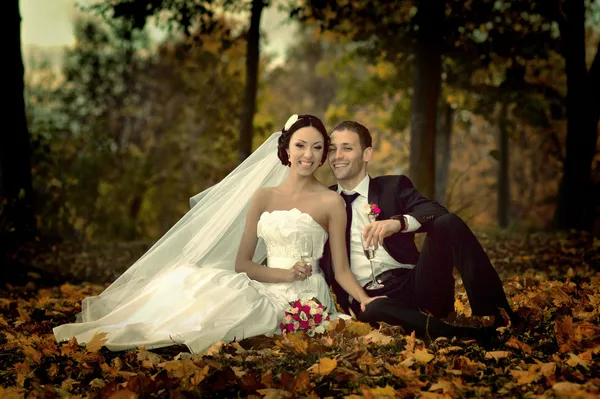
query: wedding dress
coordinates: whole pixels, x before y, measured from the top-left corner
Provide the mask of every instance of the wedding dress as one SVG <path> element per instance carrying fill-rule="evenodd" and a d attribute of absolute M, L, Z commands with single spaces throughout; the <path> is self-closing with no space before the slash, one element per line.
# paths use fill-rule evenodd
<path fill-rule="evenodd" d="M 244 273 L 236 273 L 233 268 L 223 269 L 198 267 L 193 264 L 185 264 L 166 270 L 160 278 L 155 278 L 137 295 L 97 320 L 68 324 L 53 328 L 57 341 L 67 340 L 75 336 L 80 344 L 89 342 L 96 333 L 107 333 L 105 345 L 111 350 L 124 350 L 144 346 L 149 349 L 179 344 L 186 345 L 192 353 L 200 353 L 218 340 L 233 341 L 263 334 L 268 335 L 279 333 L 279 326 L 288 302 L 296 299 L 317 297 L 333 318 L 340 317 L 335 311 L 335 306 L 322 273 L 318 266 L 318 260 L 322 255 L 328 233 L 310 215 L 295 209 L 263 212 L 257 226 L 257 234 L 267 247 L 267 268 L 291 268 L 300 258 L 300 236 L 305 233 L 313 239 L 313 274 L 305 280 L 291 283 L 263 283 L 252 280 Z"/>

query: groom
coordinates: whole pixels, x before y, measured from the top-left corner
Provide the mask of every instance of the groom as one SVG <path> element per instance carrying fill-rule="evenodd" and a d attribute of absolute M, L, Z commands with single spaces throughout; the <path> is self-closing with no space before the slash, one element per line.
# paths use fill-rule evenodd
<path fill-rule="evenodd" d="M 427 331 L 424 322 L 429 324 L 430 318 L 415 310 L 424 311 L 438 318 L 446 318 L 454 309 L 454 288 L 453 267 L 457 268 L 461 275 L 474 315 L 494 315 L 496 327 L 504 324 L 500 309 L 504 309 L 514 322 L 520 318 L 510 309 L 499 277 L 480 244 L 467 225 L 457 216 L 435 201 L 426 198 L 416 191 L 408 177 L 401 175 L 393 175 L 370 178 L 367 173 L 367 164 L 372 158 L 372 139 L 367 127 L 353 121 L 343 121 L 332 130 L 328 162 L 339 184 L 329 187 L 341 194 L 345 201 L 348 220 L 346 238 L 351 269 L 362 286 L 371 282 L 370 263 L 363 252 L 361 238 L 362 233 L 378 246 L 374 263 L 376 279 L 385 286 L 381 289 L 365 291 L 371 296 L 388 296 L 370 303 L 364 312 L 360 312 L 360 303 L 354 300 L 338 285 L 333 276 L 330 253 L 327 245 L 321 265 L 342 309 L 348 313 L 349 307 L 362 321 L 374 323 L 384 321 L 390 324 L 408 326 L 418 331 Z M 414 240 L 414 232 L 427 232 L 421 253 L 417 250 Z M 380 212 L 375 222 L 369 222 L 367 206 L 377 204 Z"/>

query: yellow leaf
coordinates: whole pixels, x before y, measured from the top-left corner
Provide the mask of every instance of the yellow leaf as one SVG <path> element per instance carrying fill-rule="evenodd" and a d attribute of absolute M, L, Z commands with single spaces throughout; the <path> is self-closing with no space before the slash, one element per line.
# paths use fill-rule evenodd
<path fill-rule="evenodd" d="M 437 391 L 441 390 L 443 393 L 454 392 L 455 390 L 454 384 L 450 381 L 446 380 L 439 380 L 439 381 L 433 384 L 432 385 L 429 389 L 429 391 Z"/>
<path fill-rule="evenodd" d="M 416 349 L 414 353 L 414 357 L 417 362 L 425 363 L 425 364 L 432 360 L 434 357 L 434 355 L 430 354 L 427 350 L 423 349 Z"/>
<path fill-rule="evenodd" d="M 387 385 L 385 387 L 365 388 L 362 389 L 364 397 L 383 398 L 395 398 L 397 391 L 391 386 Z"/>
<path fill-rule="evenodd" d="M 93 353 L 97 352 L 103 347 L 105 342 L 108 340 L 104 338 L 106 337 L 107 333 L 96 333 L 92 338 L 86 345 L 86 350 Z"/>
<path fill-rule="evenodd" d="M 350 323 L 347 323 L 346 327 L 346 331 L 356 336 L 363 336 L 367 334 L 373 330 L 373 328 L 368 323 L 364 323 L 359 321 L 354 321 Z"/>
<path fill-rule="evenodd" d="M 511 375 L 516 379 L 519 385 L 526 385 L 538 380 L 541 375 L 537 371 L 531 370 L 510 370 Z"/>
<path fill-rule="evenodd" d="M 321 358 L 318 363 L 315 364 L 308 369 L 308 371 L 318 374 L 323 375 L 327 375 L 333 371 L 337 366 L 337 360 L 329 358 Z"/>
<path fill-rule="evenodd" d="M 584 366 L 582 367 L 588 368 L 589 364 L 578 356 L 572 353 L 569 353 L 570 358 L 565 362 L 571 367 L 575 367 L 579 365 Z"/>

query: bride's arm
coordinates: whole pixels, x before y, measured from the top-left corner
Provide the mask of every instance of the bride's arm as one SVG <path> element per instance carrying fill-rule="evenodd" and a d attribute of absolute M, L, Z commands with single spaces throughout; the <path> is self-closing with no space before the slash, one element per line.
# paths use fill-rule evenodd
<path fill-rule="evenodd" d="M 328 209 L 329 238 L 333 267 L 336 280 L 343 289 L 355 299 L 365 305 L 375 298 L 370 298 L 358 282 L 350 269 L 345 240 L 346 218 L 345 205 L 342 197 L 336 194 L 327 198 L 331 203 Z"/>
<path fill-rule="evenodd" d="M 257 230 L 257 225 L 261 214 L 264 210 L 265 198 L 267 194 L 264 189 L 259 189 L 253 197 L 249 206 L 249 210 L 246 218 L 245 227 L 236 258 L 235 265 L 236 272 L 241 273 L 246 273 L 248 277 L 254 280 L 267 283 L 289 282 L 304 279 L 299 276 L 291 269 L 285 269 L 269 268 L 252 261 L 255 249 L 258 241 Z"/>

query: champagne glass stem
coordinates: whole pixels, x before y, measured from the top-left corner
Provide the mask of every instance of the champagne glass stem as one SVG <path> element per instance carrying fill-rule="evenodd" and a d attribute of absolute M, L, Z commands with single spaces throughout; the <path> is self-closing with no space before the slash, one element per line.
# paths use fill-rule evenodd
<path fill-rule="evenodd" d="M 377 284 L 374 272 L 374 268 L 373 263 L 375 262 L 371 259 L 369 260 L 372 273 L 372 284 L 375 285 Z"/>

